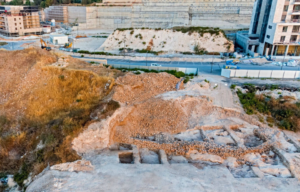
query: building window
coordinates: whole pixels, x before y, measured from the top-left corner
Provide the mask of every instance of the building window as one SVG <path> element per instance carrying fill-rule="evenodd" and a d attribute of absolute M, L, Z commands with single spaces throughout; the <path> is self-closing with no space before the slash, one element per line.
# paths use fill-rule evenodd
<path fill-rule="evenodd" d="M 288 5 L 284 5 L 284 7 L 283 11 L 286 11 L 284 12 L 288 11 Z"/>
<path fill-rule="evenodd" d="M 290 42 L 296 42 L 297 40 L 297 35 L 292 35 L 290 39 Z"/>
<path fill-rule="evenodd" d="M 18 19 L 21 20 L 21 18 Z"/>
<path fill-rule="evenodd" d="M 22 29 L 22 27 L 19 28 Z"/>
<path fill-rule="evenodd" d="M 284 42 L 285 40 L 285 36 L 281 36 L 280 41 L 280 42 Z"/>
<path fill-rule="evenodd" d="M 270 25 L 267 27 L 270 29 L 272 29 L 272 26 Z"/>
<path fill-rule="evenodd" d="M 286 15 L 282 15 L 281 20 L 281 21 L 285 21 L 286 17 Z"/>
<path fill-rule="evenodd" d="M 300 26 L 293 26 L 292 32 L 299 32 Z"/>
<path fill-rule="evenodd" d="M 15 23 L 15 26 L 17 26 L 17 23 Z"/>
<path fill-rule="evenodd" d="M 286 25 L 284 28 L 283 26 L 282 32 L 287 32 L 288 27 Z"/>
<path fill-rule="evenodd" d="M 17 31 L 17 28 L 14 29 Z"/>
<path fill-rule="evenodd" d="M 265 36 L 269 39 L 270 37 L 270 35 Z"/>
<path fill-rule="evenodd" d="M 16 18 L 14 18 L 14 21 L 16 21 Z"/>

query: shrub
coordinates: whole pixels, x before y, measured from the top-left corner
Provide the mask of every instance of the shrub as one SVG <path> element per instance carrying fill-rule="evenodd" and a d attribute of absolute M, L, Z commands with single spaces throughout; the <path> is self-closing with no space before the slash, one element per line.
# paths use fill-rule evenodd
<path fill-rule="evenodd" d="M 207 80 L 207 79 L 203 80 L 207 83 L 209 83 L 211 82 Z"/>
<path fill-rule="evenodd" d="M 235 89 L 236 87 L 235 83 L 234 85 L 233 83 L 230 87 L 231 89 Z"/>
<path fill-rule="evenodd" d="M 133 35 L 134 34 L 134 30 L 133 29 L 130 33 L 130 35 Z"/>
<path fill-rule="evenodd" d="M 84 55 L 81 55 L 81 57 L 84 57 Z"/>
<path fill-rule="evenodd" d="M 147 44 L 145 43 L 147 42 L 142 42 L 143 45 Z"/>
<path fill-rule="evenodd" d="M 20 171 L 21 172 L 16 173 L 14 176 L 14 181 L 17 182 L 20 187 L 23 187 L 24 183 L 23 185 L 24 180 L 28 178 L 29 172 L 29 168 L 27 164 L 25 163 L 23 163 L 22 167 Z"/>
<path fill-rule="evenodd" d="M 186 83 L 190 81 L 190 78 L 188 77 L 186 77 L 183 82 Z"/>

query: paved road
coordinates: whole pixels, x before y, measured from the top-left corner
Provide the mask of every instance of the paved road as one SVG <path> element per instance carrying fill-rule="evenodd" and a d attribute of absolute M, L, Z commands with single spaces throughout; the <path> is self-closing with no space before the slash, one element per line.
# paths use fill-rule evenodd
<path fill-rule="evenodd" d="M 170 62 L 158 61 L 149 61 L 151 60 L 145 61 L 136 61 L 117 59 L 107 59 L 107 63 L 110 64 L 124 64 L 131 65 L 148 66 L 152 63 L 156 63 L 161 65 L 164 67 L 178 67 L 193 68 L 197 68 L 201 71 L 208 72 L 210 72 L 212 67 L 213 71 L 220 70 L 221 68 L 225 63 L 226 62 L 215 62 L 212 66 L 211 63 L 205 62 L 192 62 L 174 61 Z M 241 69 L 260 70 L 281 70 L 280 66 L 269 65 L 265 65 L 261 66 L 248 64 L 238 64 L 238 65 Z M 300 70 L 300 66 L 294 67 L 283 66 L 282 70 Z M 85 57 L 83 58 L 90 59 L 94 59 L 94 57 L 90 56 L 92 57 Z M 82 57 L 76 56 L 71 56 L 76 58 L 80 58 Z M 104 58 L 98 58 L 98 57 L 94 60 L 101 59 L 106 59 Z"/>

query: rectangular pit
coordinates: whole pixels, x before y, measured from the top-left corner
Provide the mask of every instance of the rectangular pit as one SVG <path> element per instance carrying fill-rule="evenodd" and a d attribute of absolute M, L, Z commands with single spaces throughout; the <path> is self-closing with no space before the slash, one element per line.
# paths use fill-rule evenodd
<path fill-rule="evenodd" d="M 217 144 L 222 145 L 237 146 L 236 142 L 233 139 L 228 132 L 224 129 L 207 129 L 209 130 L 204 130 L 203 133 L 206 138 L 207 139 L 211 141 L 216 143 Z"/>
<path fill-rule="evenodd" d="M 119 162 L 123 164 L 133 164 L 134 162 L 133 153 L 131 152 L 123 152 L 119 153 Z"/>

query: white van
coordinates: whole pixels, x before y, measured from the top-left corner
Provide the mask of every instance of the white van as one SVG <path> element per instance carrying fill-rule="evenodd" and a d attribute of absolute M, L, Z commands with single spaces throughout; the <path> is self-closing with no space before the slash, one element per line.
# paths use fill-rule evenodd
<path fill-rule="evenodd" d="M 154 67 L 160 67 L 162 66 L 156 63 L 151 63 L 151 66 Z"/>

